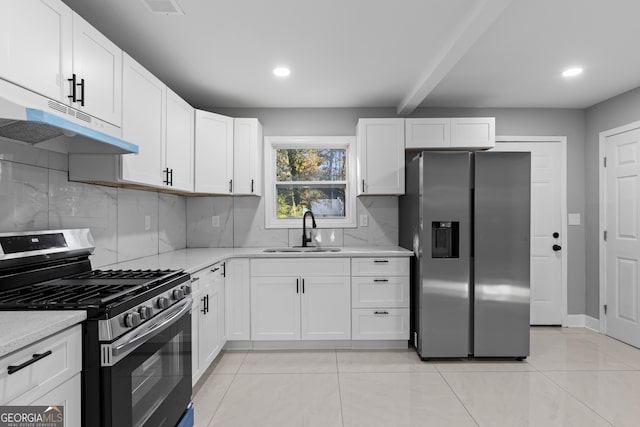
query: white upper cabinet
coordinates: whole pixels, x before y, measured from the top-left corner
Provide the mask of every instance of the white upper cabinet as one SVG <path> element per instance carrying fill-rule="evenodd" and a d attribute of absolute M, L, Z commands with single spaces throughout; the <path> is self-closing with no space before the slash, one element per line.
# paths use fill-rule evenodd
<path fill-rule="evenodd" d="M 57 0 L 3 1 L 0 17 L 0 77 L 51 99 L 68 103 L 69 85 L 66 79 L 72 76 L 72 17 L 73 13 L 69 7 Z"/>
<path fill-rule="evenodd" d="M 75 79 L 76 87 L 76 101 L 70 105 L 79 109 L 88 114 L 118 126 L 121 124 L 122 110 L 122 51 L 113 43 L 78 15 L 73 13 L 73 74 L 67 78 Z"/>
<path fill-rule="evenodd" d="M 165 180 L 172 189 L 191 192 L 194 188 L 194 125 L 195 109 L 167 87 L 166 102 L 166 143 L 164 155 L 164 167 Z"/>
<path fill-rule="evenodd" d="M 121 156 L 122 160 L 122 180 L 130 182 L 158 186 L 163 185 L 163 147 L 165 143 L 165 124 L 166 86 L 159 80 L 129 56 L 125 54 L 123 64 L 123 104 L 122 127 L 123 139 L 133 142 L 139 146 L 139 153 Z"/>
<path fill-rule="evenodd" d="M 236 118 L 234 121 L 234 133 L 233 156 L 234 160 L 233 179 L 233 193 L 236 195 L 252 195 L 261 196 L 262 192 L 263 146 L 262 127 L 259 121 L 254 118 Z"/>
<path fill-rule="evenodd" d="M 204 111 L 196 110 L 195 115 L 196 119 L 195 132 L 195 192 L 200 193 L 222 194 L 233 195 L 233 166 L 234 118 Z"/>
<path fill-rule="evenodd" d="M 122 50 L 59 0 L 3 1 L 0 20 L 0 77 L 53 100 L 60 102 L 117 127 L 121 125 L 122 91 Z M 93 122 L 89 117 L 80 119 L 88 122 Z"/>
<path fill-rule="evenodd" d="M 451 118 L 451 144 L 452 148 L 491 148 L 495 147 L 495 118 Z"/>
<path fill-rule="evenodd" d="M 405 128 L 404 119 L 390 118 L 392 119 L 359 119 L 357 129 L 357 195 L 399 195 L 404 194 L 405 188 L 405 152 Z"/>
<path fill-rule="evenodd" d="M 495 117 L 480 117 L 478 118 L 418 118 L 405 120 L 406 132 L 405 149 L 486 149 L 495 147 Z"/>

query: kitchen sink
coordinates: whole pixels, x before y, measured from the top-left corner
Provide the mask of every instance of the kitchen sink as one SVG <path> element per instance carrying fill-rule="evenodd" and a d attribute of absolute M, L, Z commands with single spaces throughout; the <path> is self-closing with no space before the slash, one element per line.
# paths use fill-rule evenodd
<path fill-rule="evenodd" d="M 264 252 L 269 253 L 305 253 L 340 252 L 342 248 L 328 247 L 324 248 L 318 247 L 284 247 L 282 248 L 274 248 L 264 249 L 263 253 Z"/>

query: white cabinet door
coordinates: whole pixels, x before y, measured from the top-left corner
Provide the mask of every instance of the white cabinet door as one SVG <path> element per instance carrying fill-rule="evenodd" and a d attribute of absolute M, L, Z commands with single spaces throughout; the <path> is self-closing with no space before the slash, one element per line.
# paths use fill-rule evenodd
<path fill-rule="evenodd" d="M 404 125 L 404 119 L 360 119 L 358 123 L 357 154 L 358 195 L 399 195 L 404 194 L 405 180 Z"/>
<path fill-rule="evenodd" d="M 199 193 L 224 194 L 232 194 L 233 166 L 233 118 L 196 109 L 195 165 L 195 191 Z"/>
<path fill-rule="evenodd" d="M 2 11 L 0 15 L 0 78 L 7 80 L 54 100 L 68 104 L 69 85 L 66 79 L 72 76 L 72 10 L 60 1 L 50 0 L 22 1 L 6 1 L 2 3 Z"/>
<path fill-rule="evenodd" d="M 193 299 L 192 310 L 192 329 L 191 333 L 192 339 L 192 386 L 196 383 L 202 374 L 201 367 L 199 362 L 200 358 L 200 346 L 199 331 L 201 303 L 202 293 L 192 295 Z"/>
<path fill-rule="evenodd" d="M 451 147 L 451 120 L 447 118 L 417 118 L 415 119 L 405 119 L 405 126 L 406 134 L 405 145 L 405 149 L 445 148 Z"/>
<path fill-rule="evenodd" d="M 296 277 L 252 277 L 251 284 L 251 338 L 256 341 L 265 340 L 300 340 L 300 279 Z"/>
<path fill-rule="evenodd" d="M 250 340 L 250 286 L 251 282 L 250 271 L 250 259 L 232 259 L 226 262 L 225 292 L 226 306 L 226 336 L 228 341 Z"/>
<path fill-rule="evenodd" d="M 122 50 L 78 15 L 73 13 L 73 71 L 79 85 L 84 78 L 84 86 L 77 87 L 78 98 L 84 100 L 83 107 L 79 101 L 70 105 L 88 114 L 120 127 L 122 116 Z M 144 101 L 140 98 L 139 103 Z"/>
<path fill-rule="evenodd" d="M 200 310 L 199 314 L 200 318 L 199 325 L 199 357 L 200 369 L 205 371 L 218 354 L 220 340 L 218 324 L 219 302 L 220 294 L 214 285 L 209 285 L 200 299 Z"/>
<path fill-rule="evenodd" d="M 64 427 L 75 427 L 81 425 L 81 373 L 77 374 L 45 394 L 35 399 L 26 401 L 22 397 L 10 402 L 11 405 L 40 406 L 64 406 Z M 21 425 L 20 423 L 15 425 Z"/>
<path fill-rule="evenodd" d="M 156 186 L 162 186 L 163 177 L 162 170 L 162 152 L 165 141 L 165 128 L 164 117 L 166 98 L 166 86 L 159 80 L 129 56 L 125 54 L 123 64 L 123 118 L 122 125 L 123 139 L 133 142 L 139 146 L 139 153 L 121 156 L 122 166 L 122 180 Z"/>
<path fill-rule="evenodd" d="M 194 110 L 190 105 L 167 87 L 166 94 L 166 147 L 164 155 L 164 164 L 170 174 L 170 187 L 173 189 L 187 191 L 193 191 L 194 174 L 193 170 L 194 156 L 194 119 L 195 115 Z"/>
<path fill-rule="evenodd" d="M 480 117 L 476 118 L 451 118 L 451 148 L 468 148 L 472 149 L 479 148 L 493 148 L 495 145 L 495 118 L 491 117 Z"/>
<path fill-rule="evenodd" d="M 351 326 L 350 277 L 302 277 L 301 282 L 301 336 L 303 340 L 347 340 L 351 338 Z"/>
<path fill-rule="evenodd" d="M 262 195 L 262 161 L 263 154 L 262 131 L 262 127 L 259 121 L 253 118 L 236 118 L 234 121 L 234 146 L 233 193 L 239 195 L 254 195 L 258 196 Z"/>

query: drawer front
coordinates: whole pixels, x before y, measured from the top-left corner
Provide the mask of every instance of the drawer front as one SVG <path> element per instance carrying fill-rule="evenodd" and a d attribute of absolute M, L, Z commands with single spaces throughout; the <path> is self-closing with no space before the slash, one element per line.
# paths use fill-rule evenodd
<path fill-rule="evenodd" d="M 212 275 L 211 268 L 209 267 L 192 274 L 191 275 L 191 279 L 192 293 L 194 298 L 200 294 L 212 281 Z"/>
<path fill-rule="evenodd" d="M 209 268 L 211 275 L 211 279 L 212 283 L 217 282 L 223 279 L 224 277 L 226 267 L 224 262 L 220 262 L 220 263 L 215 264 Z"/>
<path fill-rule="evenodd" d="M 352 309 L 352 340 L 398 340 L 409 339 L 409 308 L 396 309 L 392 308 L 387 308 L 383 309 Z"/>
<path fill-rule="evenodd" d="M 351 285 L 352 295 L 352 308 L 376 308 L 381 307 L 404 308 L 408 308 L 410 297 L 409 276 L 388 276 L 386 277 L 353 277 Z"/>
<path fill-rule="evenodd" d="M 409 276 L 409 257 L 380 257 L 378 258 L 352 258 L 352 275 L 356 276 Z"/>
<path fill-rule="evenodd" d="M 37 393 L 46 393 L 82 370 L 82 337 L 81 326 L 78 325 L 26 347 L 1 359 L 0 364 L 0 404 L 4 404 L 38 387 Z M 43 354 L 51 350 L 49 355 L 9 375 L 8 367 L 22 364 L 32 359 L 35 354 Z"/>
<path fill-rule="evenodd" d="M 350 276 L 350 263 L 348 258 L 320 258 L 316 259 L 302 258 L 282 258 L 278 259 L 251 259 L 251 276 L 258 276 L 277 277 L 290 276 Z"/>

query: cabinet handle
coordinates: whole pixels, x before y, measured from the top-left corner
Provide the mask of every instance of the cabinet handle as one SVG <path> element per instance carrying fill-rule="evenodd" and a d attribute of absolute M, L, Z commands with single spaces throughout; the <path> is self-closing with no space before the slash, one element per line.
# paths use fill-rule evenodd
<path fill-rule="evenodd" d="M 172 168 L 168 170 L 168 181 L 169 181 L 168 185 L 173 186 L 173 170 Z"/>
<path fill-rule="evenodd" d="M 375 260 L 372 262 L 377 263 L 387 263 L 390 261 L 388 260 Z"/>
<path fill-rule="evenodd" d="M 81 81 L 79 85 L 81 90 L 80 89 L 81 96 L 78 100 L 77 98 L 77 102 L 79 102 L 81 106 L 84 106 L 85 96 L 85 80 L 83 79 L 81 79 Z"/>
<path fill-rule="evenodd" d="M 202 307 L 201 308 L 201 313 L 204 315 L 206 315 L 206 296 L 201 298 Z"/>
<path fill-rule="evenodd" d="M 226 277 L 226 263 L 225 261 L 222 265 L 223 270 L 222 273 L 222 277 Z"/>
<path fill-rule="evenodd" d="M 232 193 L 232 180 L 233 179 L 229 180 L 229 192 Z"/>
<path fill-rule="evenodd" d="M 363 178 L 362 183 L 362 191 L 364 194 L 365 190 L 365 181 Z"/>
<path fill-rule="evenodd" d="M 377 282 L 387 282 L 390 280 L 386 279 L 375 279 L 372 281 Z"/>
<path fill-rule="evenodd" d="M 219 270 L 220 270 L 220 267 L 217 267 L 213 269 L 212 268 L 211 272 L 214 273 Z"/>
<path fill-rule="evenodd" d="M 163 171 L 163 183 L 164 185 L 168 185 L 169 183 L 169 170 L 168 168 L 164 168 Z"/>
<path fill-rule="evenodd" d="M 9 375 L 10 375 L 36 362 L 52 354 L 52 350 L 50 350 L 43 353 L 37 354 L 33 354 L 32 358 L 29 360 L 19 365 L 12 365 L 8 366 L 7 371 Z"/>
<path fill-rule="evenodd" d="M 70 79 L 66 80 L 71 83 L 71 95 L 68 95 L 68 98 L 74 103 L 75 103 L 77 98 L 76 85 L 76 74 L 74 73 Z"/>
<path fill-rule="evenodd" d="M 205 303 L 206 313 L 210 312 L 209 311 L 209 294 L 208 294 L 205 296 L 206 300 L 206 305 Z"/>
<path fill-rule="evenodd" d="M 305 280 L 303 277 L 302 282 L 302 293 L 305 293 Z"/>
<path fill-rule="evenodd" d="M 374 315 L 387 315 L 390 313 L 387 311 L 374 311 Z"/>
<path fill-rule="evenodd" d="M 251 193 L 254 193 L 254 181 L 252 178 L 251 183 Z"/>
<path fill-rule="evenodd" d="M 191 279 L 191 283 L 194 283 L 200 280 L 200 277 L 192 277 Z"/>
<path fill-rule="evenodd" d="M 299 279 L 296 279 L 296 293 L 299 293 Z"/>

